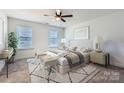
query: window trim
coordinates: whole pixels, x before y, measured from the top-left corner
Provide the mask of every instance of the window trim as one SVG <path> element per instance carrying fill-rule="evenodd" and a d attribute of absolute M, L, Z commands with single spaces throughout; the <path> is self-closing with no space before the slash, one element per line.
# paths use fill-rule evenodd
<path fill-rule="evenodd" d="M 22 48 L 20 49 L 18 48 L 16 49 L 20 51 L 21 50 L 34 50 L 36 48 L 33 47 L 31 48 Z"/>

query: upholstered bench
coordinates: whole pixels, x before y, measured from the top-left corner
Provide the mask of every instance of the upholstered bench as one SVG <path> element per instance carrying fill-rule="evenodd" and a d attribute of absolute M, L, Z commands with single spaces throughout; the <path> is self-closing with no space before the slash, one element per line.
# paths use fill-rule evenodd
<path fill-rule="evenodd" d="M 56 68 L 55 69 L 55 73 L 56 72 L 58 71 L 57 67 L 58 59 L 57 61 L 58 57 L 56 56 L 54 56 L 54 57 L 50 55 L 45 54 L 47 55 L 43 54 L 44 55 L 38 55 L 38 57 L 41 61 L 41 68 L 43 71 L 46 78 L 47 78 L 48 74 L 47 76 L 45 72 L 46 68 L 49 68 L 50 70 L 49 75 L 51 72 L 52 67 Z"/>

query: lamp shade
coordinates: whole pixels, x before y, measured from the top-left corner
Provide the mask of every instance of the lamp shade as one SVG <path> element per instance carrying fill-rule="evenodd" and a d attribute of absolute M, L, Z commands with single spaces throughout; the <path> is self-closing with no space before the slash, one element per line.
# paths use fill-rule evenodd
<path fill-rule="evenodd" d="M 103 38 L 99 36 L 96 36 L 94 40 L 95 43 L 101 43 L 103 40 Z"/>
<path fill-rule="evenodd" d="M 64 39 L 65 38 L 61 39 L 61 43 L 65 43 L 67 41 Z"/>
<path fill-rule="evenodd" d="M 94 39 L 94 48 L 96 49 L 100 49 L 100 45 L 103 41 L 103 38 L 99 36 L 96 36 Z"/>

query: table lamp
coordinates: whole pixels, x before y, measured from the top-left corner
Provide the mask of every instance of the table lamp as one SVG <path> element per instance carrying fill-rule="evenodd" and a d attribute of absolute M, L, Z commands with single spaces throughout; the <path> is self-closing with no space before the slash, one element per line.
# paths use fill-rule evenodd
<path fill-rule="evenodd" d="M 96 36 L 94 40 L 95 46 L 95 50 L 98 52 L 102 52 L 102 51 L 100 46 L 103 41 L 103 38 L 99 36 Z"/>

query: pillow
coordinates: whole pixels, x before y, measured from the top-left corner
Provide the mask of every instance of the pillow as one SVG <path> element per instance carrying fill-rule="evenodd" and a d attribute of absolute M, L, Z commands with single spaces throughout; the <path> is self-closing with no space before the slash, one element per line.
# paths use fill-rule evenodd
<path fill-rule="evenodd" d="M 68 48 L 65 46 L 61 46 L 57 48 L 61 50 L 66 50 Z"/>
<path fill-rule="evenodd" d="M 58 48 L 58 49 L 63 50 L 65 49 L 61 46 L 59 47 Z"/>
<path fill-rule="evenodd" d="M 86 53 L 91 52 L 93 50 L 89 48 L 81 48 L 80 51 Z"/>
<path fill-rule="evenodd" d="M 78 51 L 85 52 L 87 50 L 84 48 L 82 48 Z"/>
<path fill-rule="evenodd" d="M 59 57 L 63 57 L 68 54 L 65 53 L 59 53 L 57 54 Z"/>
<path fill-rule="evenodd" d="M 68 49 L 71 51 L 76 51 L 78 47 L 73 47 Z"/>
<path fill-rule="evenodd" d="M 78 47 L 73 47 L 72 50 L 75 51 L 76 51 Z"/>

